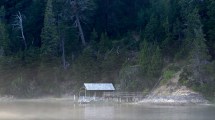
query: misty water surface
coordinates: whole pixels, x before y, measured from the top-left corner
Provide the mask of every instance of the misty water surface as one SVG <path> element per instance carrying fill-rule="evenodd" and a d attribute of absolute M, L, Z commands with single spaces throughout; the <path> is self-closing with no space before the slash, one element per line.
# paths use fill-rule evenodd
<path fill-rule="evenodd" d="M 215 107 L 211 105 L 179 106 L 162 106 L 138 105 L 108 104 L 96 104 L 98 105 L 93 104 L 83 105 L 75 104 L 69 100 L 14 100 L 12 101 L 6 101 L 0 102 L 0 120 L 215 120 Z"/>

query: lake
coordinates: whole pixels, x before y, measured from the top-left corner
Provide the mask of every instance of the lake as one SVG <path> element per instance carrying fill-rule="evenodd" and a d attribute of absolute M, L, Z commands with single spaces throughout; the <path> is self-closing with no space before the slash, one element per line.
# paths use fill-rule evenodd
<path fill-rule="evenodd" d="M 203 105 L 181 106 L 166 106 L 146 105 L 142 105 L 120 104 L 88 104 L 84 105 L 76 104 L 69 100 L 64 100 L 44 99 L 36 100 L 20 100 L 0 101 L 0 120 L 215 120 L 215 106 L 211 105 Z"/>

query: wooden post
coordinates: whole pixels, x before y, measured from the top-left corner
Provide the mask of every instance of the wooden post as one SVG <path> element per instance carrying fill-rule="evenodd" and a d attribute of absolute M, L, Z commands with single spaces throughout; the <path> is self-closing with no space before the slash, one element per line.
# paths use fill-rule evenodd
<path fill-rule="evenodd" d="M 96 92 L 94 92 L 94 100 L 96 100 Z"/>
<path fill-rule="evenodd" d="M 86 96 L 87 92 L 86 94 L 86 88 L 85 91 L 85 98 L 86 100 Z"/>

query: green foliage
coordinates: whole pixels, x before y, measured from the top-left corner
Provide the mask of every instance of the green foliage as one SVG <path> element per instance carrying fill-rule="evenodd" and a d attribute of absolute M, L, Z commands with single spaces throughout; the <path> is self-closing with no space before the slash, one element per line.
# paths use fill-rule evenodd
<path fill-rule="evenodd" d="M 174 77 L 175 71 L 167 70 L 168 71 L 164 71 L 163 76 L 163 81 L 162 79 L 161 84 L 164 84 L 168 82 L 168 80 L 169 80 Z"/>
<path fill-rule="evenodd" d="M 93 30 L 90 37 L 90 44 L 93 50 L 98 50 L 98 46 L 99 47 L 97 42 L 98 40 L 98 34 L 94 28 Z"/>
<path fill-rule="evenodd" d="M 26 10 L 22 9 L 21 12 L 22 10 L 24 15 L 25 13 L 24 20 L 25 22 L 23 23 L 24 25 L 25 30 L 26 34 L 25 33 L 26 40 L 28 40 L 30 44 L 27 45 L 34 48 L 38 47 L 39 48 L 41 44 L 41 31 L 44 25 L 43 23 L 44 21 L 44 13 L 46 6 L 46 1 L 48 0 L 29 0 L 33 2 L 29 3 L 27 3 L 26 8 L 27 6 Z"/>
<path fill-rule="evenodd" d="M 150 44 L 147 44 L 149 43 L 145 40 L 144 39 L 142 50 L 140 52 L 140 62 L 139 60 L 141 67 L 142 65 L 143 73 L 147 72 L 148 66 L 150 63 L 150 59 L 151 55 L 149 55 L 150 53 L 150 48 L 151 48 Z"/>
<path fill-rule="evenodd" d="M 139 59 L 139 64 L 141 65 L 142 69 L 143 76 L 144 75 L 150 77 L 159 77 L 160 74 L 162 69 L 163 63 L 161 52 L 159 47 L 154 45 L 152 45 L 148 43 L 145 40 L 143 43 L 143 46 L 140 52 Z"/>
<path fill-rule="evenodd" d="M 161 84 L 163 84 L 167 83 L 170 79 L 174 77 L 176 73 L 180 70 L 180 67 L 174 64 L 169 65 L 167 68 L 166 68 L 162 74 L 162 79 Z"/>
<path fill-rule="evenodd" d="M 214 88 L 215 82 L 214 76 L 215 70 L 214 68 L 215 66 L 214 62 L 207 64 L 203 66 L 201 72 L 202 72 L 200 77 L 201 77 L 200 82 L 199 79 L 196 79 L 194 74 L 195 74 L 192 68 L 188 67 L 184 68 L 184 69 L 181 75 L 180 74 L 180 79 L 179 81 L 181 84 L 193 89 L 194 90 L 203 94 L 206 98 L 210 100 L 214 100 L 214 96 L 215 90 Z"/>
<path fill-rule="evenodd" d="M 192 88 L 196 91 L 200 92 L 201 93 L 209 100 L 215 100 L 215 94 L 214 96 L 215 88 L 214 87 L 215 83 L 211 83 L 213 84 L 204 84 L 200 86 L 196 85 L 192 86 Z"/>
<path fill-rule="evenodd" d="M 145 26 L 147 22 L 148 15 L 148 11 L 144 10 L 145 9 L 140 9 L 140 11 L 138 11 L 137 16 L 137 23 L 139 27 L 140 25 L 140 28 L 146 27 Z"/>
<path fill-rule="evenodd" d="M 4 55 L 5 52 L 8 53 L 9 45 L 9 37 L 7 29 L 5 23 L 5 11 L 4 7 L 1 7 L 0 10 L 0 48 L 2 52 L 0 54 L 1 57 L 3 53 Z"/>
<path fill-rule="evenodd" d="M 89 82 L 93 82 L 97 81 L 100 75 L 99 74 L 99 68 L 97 62 L 97 61 L 93 55 L 92 49 L 88 48 L 86 48 L 83 52 L 83 54 L 78 57 L 73 67 L 74 69 L 75 78 L 79 81 L 79 83 Z"/>
<path fill-rule="evenodd" d="M 204 67 L 206 63 L 207 64 L 210 58 L 209 53 L 208 55 L 208 50 L 206 45 L 205 42 L 204 33 L 203 35 L 202 27 L 198 13 L 198 12 L 195 8 L 192 13 L 189 14 L 191 22 L 193 23 L 192 29 L 190 28 L 192 31 L 192 40 L 193 38 L 191 45 L 192 45 L 192 49 L 190 50 L 190 54 L 189 56 L 192 70 L 193 70 L 194 79 L 200 83 L 201 84 L 202 84 L 204 80 L 203 76 L 204 70 L 203 65 Z"/>
<path fill-rule="evenodd" d="M 109 82 L 120 83 L 123 90 L 137 91 L 147 91 L 151 89 L 161 76 L 163 71 L 164 81 L 172 78 L 178 68 L 171 65 L 165 70 L 163 66 L 173 62 L 185 61 L 185 67 L 180 80 L 182 84 L 208 95 L 205 96 L 212 96 L 214 91 L 214 70 L 212 61 L 215 59 L 215 25 L 214 21 L 215 17 L 214 0 L 131 0 L 76 0 L 65 5 L 66 0 L 9 0 L 0 2 L 0 82 L 0 93 L 5 94 L 22 95 L 27 96 L 29 95 L 36 96 L 40 94 L 58 94 L 64 91 L 77 89 L 81 86 L 83 82 Z M 28 49 L 22 51 L 22 46 L 18 32 L 14 30 L 11 24 L 17 11 L 20 11 L 23 15 L 26 40 L 28 40 Z M 78 20 L 85 38 L 86 46 L 82 46 L 83 42 L 79 40 L 80 34 L 76 31 L 78 24 Z M 67 69 L 62 69 L 62 63 L 60 63 L 63 51 L 63 41 L 64 45 L 65 60 L 64 63 Z M 9 90 L 8 86 L 14 86 Z"/>
<path fill-rule="evenodd" d="M 211 96 L 213 96 L 215 90 L 211 89 L 211 83 L 212 85 L 214 84 L 212 75 L 210 71 L 214 71 L 208 69 L 207 66 L 212 64 L 208 61 L 210 60 L 210 55 L 209 55 L 207 46 L 205 42 L 206 42 L 202 28 L 202 24 L 200 20 L 199 11 L 196 7 L 192 7 L 192 5 L 188 4 L 185 8 L 184 10 L 185 22 L 187 25 L 186 29 L 184 30 L 185 38 L 185 43 L 184 41 L 185 48 L 188 53 L 187 52 L 189 63 L 189 64 L 184 70 L 180 77 L 180 82 L 184 85 L 188 86 L 197 91 L 203 93 L 206 97 Z"/>
<path fill-rule="evenodd" d="M 215 7 L 215 1 L 213 0 L 209 0 L 204 2 L 205 3 L 204 6 L 201 6 L 205 9 L 202 10 L 203 15 L 207 16 L 207 18 L 203 17 L 202 18 L 203 24 L 204 24 L 203 28 L 205 32 L 207 41 L 207 44 L 209 48 L 209 51 L 213 58 L 215 58 L 215 41 L 214 43 L 215 39 L 215 20 L 214 22 L 215 16 L 215 10 L 214 5 Z"/>
<path fill-rule="evenodd" d="M 122 65 L 124 62 L 125 58 L 124 54 L 122 54 L 120 55 L 115 52 L 112 51 L 111 53 L 107 54 L 106 55 L 102 61 L 101 62 L 100 66 L 101 70 L 100 72 L 102 81 L 107 82 L 112 82 L 112 83 L 116 82 L 116 79 L 118 79 L 120 68 L 121 70 Z"/>
<path fill-rule="evenodd" d="M 18 76 L 17 77 L 17 78 L 11 82 L 10 89 L 10 93 L 11 91 L 12 95 L 16 95 L 22 97 L 27 97 L 28 93 L 27 95 L 28 90 L 28 86 L 27 81 L 24 80 L 22 76 L 22 75 Z"/>
<path fill-rule="evenodd" d="M 108 38 L 107 33 L 102 33 L 100 38 L 99 47 L 99 52 L 104 53 L 111 49 L 112 43 L 110 39 Z"/>
<path fill-rule="evenodd" d="M 138 90 L 151 89 L 154 85 L 159 77 L 160 76 L 163 65 L 163 60 L 160 49 L 158 46 L 154 45 L 149 43 L 145 40 L 142 45 L 142 47 L 140 53 L 138 57 L 139 59 L 138 64 L 141 66 L 131 67 L 127 66 L 125 70 L 123 68 L 121 71 L 120 75 L 121 81 L 121 85 L 124 86 L 124 89 L 129 90 L 135 91 L 135 87 Z M 132 72 L 127 72 L 129 71 L 134 71 Z M 131 83 L 133 84 L 130 84 Z"/>
<path fill-rule="evenodd" d="M 0 20 L 1 22 L 5 20 L 5 10 L 4 6 L 1 6 L 0 9 Z"/>
<path fill-rule="evenodd" d="M 163 59 L 162 61 L 163 58 L 162 57 L 160 48 L 157 46 L 157 47 L 153 49 L 155 49 L 151 59 L 150 62 L 151 60 L 150 66 L 148 70 L 150 76 L 159 77 L 161 71 L 163 66 Z"/>
<path fill-rule="evenodd" d="M 60 88 L 59 83 L 59 74 L 60 68 L 59 68 L 55 65 L 52 63 L 48 63 L 50 64 L 41 64 L 38 69 L 39 72 L 37 77 L 38 79 L 38 81 L 37 81 L 40 86 L 39 87 L 41 90 L 42 94 L 49 94 L 58 95 L 60 91 L 59 86 Z"/>
<path fill-rule="evenodd" d="M 8 50 L 9 42 L 9 38 L 7 37 L 9 37 L 6 29 L 5 24 L 0 22 L 0 48 L 6 50 L 4 51 Z"/>
<path fill-rule="evenodd" d="M 48 0 L 47 3 L 44 18 L 44 26 L 42 30 L 41 37 L 42 45 L 41 50 L 43 55 L 47 57 L 52 57 L 57 55 L 57 51 L 59 39 L 59 37 L 57 33 L 57 28 L 55 24 L 56 24 L 55 21 L 56 23 L 54 16 L 53 9 L 52 0 Z"/>
<path fill-rule="evenodd" d="M 123 66 L 122 67 L 119 73 L 120 85 L 120 89 L 126 91 L 137 91 L 145 89 L 143 88 L 147 88 L 149 87 L 147 83 L 148 83 L 147 81 L 142 84 L 144 82 L 140 79 L 141 77 L 140 71 L 141 72 L 140 66 L 135 66 L 127 65 L 127 64 Z"/>
<path fill-rule="evenodd" d="M 159 22 L 158 16 L 157 16 L 153 14 L 152 14 L 148 23 L 145 28 L 145 32 L 144 35 L 146 40 L 149 41 L 155 41 L 153 40 L 158 41 L 159 41 L 157 37 L 160 37 L 155 34 L 160 33 L 158 31 L 159 25 L 157 24 L 159 24 L 158 20 Z"/>

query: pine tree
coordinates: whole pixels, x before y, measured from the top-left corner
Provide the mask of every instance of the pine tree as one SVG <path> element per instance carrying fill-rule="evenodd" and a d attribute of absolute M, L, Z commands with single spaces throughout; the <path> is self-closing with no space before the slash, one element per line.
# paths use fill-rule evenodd
<path fill-rule="evenodd" d="M 154 45 L 151 45 L 145 42 L 144 43 L 145 45 L 143 47 L 140 54 L 140 64 L 142 68 L 142 73 L 148 77 L 152 78 L 159 77 L 162 67 L 163 62 L 162 59 L 161 51 L 159 47 Z"/>
<path fill-rule="evenodd" d="M 111 50 L 111 42 L 107 35 L 106 31 L 105 33 L 102 33 L 100 38 L 99 47 L 99 52 L 103 53 L 107 52 L 110 48 Z"/>
<path fill-rule="evenodd" d="M 167 59 L 170 60 L 175 57 L 174 56 L 178 50 L 178 49 L 180 45 L 179 40 L 180 42 L 180 31 L 181 33 L 180 27 L 180 23 L 178 14 L 179 12 L 177 2 L 179 1 L 168 0 L 164 0 L 162 1 L 165 7 L 165 21 L 164 18 L 161 24 L 162 24 L 165 31 L 165 34 L 163 34 L 164 38 L 161 45 L 162 53 L 164 53 L 165 58 L 169 58 Z"/>
<path fill-rule="evenodd" d="M 158 23 L 159 25 L 158 21 L 159 21 L 157 16 L 154 14 L 153 15 L 152 14 L 148 23 L 145 28 L 144 38 L 148 41 L 152 42 L 152 41 L 156 40 L 156 36 L 157 38 L 156 33 L 156 32 L 159 26 Z"/>
<path fill-rule="evenodd" d="M 151 77 L 159 77 L 159 76 L 161 72 L 161 68 L 162 70 L 163 64 L 162 57 L 160 48 L 158 46 L 154 48 L 154 51 L 152 55 L 149 68 L 148 73 Z"/>
<path fill-rule="evenodd" d="M 207 11 L 208 9 L 207 14 L 208 18 L 205 21 L 204 31 L 206 32 L 206 36 L 208 45 L 210 50 L 210 52 L 213 58 L 215 58 L 215 6 L 214 8 L 215 4 L 215 1 L 213 0 L 209 0 L 204 2 L 207 2 Z"/>
<path fill-rule="evenodd" d="M 59 37 L 57 33 L 57 27 L 56 25 L 53 11 L 52 0 L 48 0 L 47 2 L 44 18 L 44 26 L 42 30 L 41 37 L 42 45 L 41 49 L 42 55 L 45 55 L 47 57 L 53 57 L 57 55 L 57 50 L 59 39 Z"/>
<path fill-rule="evenodd" d="M 180 11 L 178 12 L 180 12 L 179 16 L 180 14 L 180 17 L 179 21 L 181 22 L 180 26 L 184 29 L 181 29 L 183 38 L 181 38 L 180 49 L 177 55 L 178 58 L 179 56 L 183 58 L 184 59 L 188 57 L 188 54 L 191 46 L 191 42 L 193 38 L 192 34 L 193 28 L 192 30 L 193 23 L 191 21 L 192 17 L 190 18 L 189 19 L 189 14 L 192 10 L 194 5 L 191 4 L 190 1 L 186 0 L 180 0 L 178 3 L 180 7 Z"/>
<path fill-rule="evenodd" d="M 4 6 L 1 6 L 0 9 L 0 20 L 3 21 L 4 21 L 5 17 L 5 10 Z"/>
<path fill-rule="evenodd" d="M 74 23 L 75 25 L 78 29 L 81 40 L 83 46 L 86 46 L 86 42 L 85 35 L 83 30 L 83 26 L 82 26 L 81 22 L 87 19 L 87 13 L 88 13 L 94 10 L 95 6 L 94 1 L 92 0 L 69 0 L 70 8 L 72 16 L 71 14 L 70 19 L 71 17 L 73 21 L 74 19 Z"/>
<path fill-rule="evenodd" d="M 204 79 L 204 67 L 208 62 L 210 57 L 209 56 L 207 47 L 205 42 L 207 41 L 205 40 L 202 28 L 202 24 L 200 19 L 199 10 L 195 1 L 180 0 L 179 2 L 181 9 L 181 14 L 183 25 L 184 30 L 183 31 L 183 39 L 182 43 L 181 52 L 185 57 L 186 59 L 187 57 L 189 61 L 189 65 L 188 67 L 190 71 L 192 74 L 193 79 L 191 80 L 190 78 L 189 82 L 191 82 L 191 84 L 197 83 L 199 84 L 203 84 Z"/>
<path fill-rule="evenodd" d="M 193 23 L 197 24 L 196 25 L 193 29 L 194 31 L 193 35 L 192 48 L 190 52 L 190 59 L 191 65 L 193 69 L 193 73 L 196 80 L 202 84 L 204 80 L 203 79 L 204 65 L 208 63 L 210 57 L 209 56 L 207 47 L 205 43 L 206 40 L 205 40 L 200 19 L 197 9 L 194 9 L 192 13 L 190 13 L 190 17 L 192 17 Z"/>
<path fill-rule="evenodd" d="M 93 50 L 96 51 L 98 50 L 98 46 L 97 42 L 98 38 L 98 35 L 95 29 L 93 29 L 93 30 L 90 37 L 90 44 Z"/>
<path fill-rule="evenodd" d="M 0 10 L 0 48 L 1 54 L 5 54 L 3 53 L 7 52 L 9 44 L 9 35 L 8 35 L 5 23 L 5 17 L 4 19 L 5 15 L 5 11 L 4 7 L 1 7 Z"/>
<path fill-rule="evenodd" d="M 149 43 L 145 40 L 144 39 L 143 45 L 140 52 L 139 58 L 139 62 L 141 66 L 143 74 L 144 72 L 144 75 L 147 71 L 148 70 L 151 58 L 150 54 L 149 56 L 150 52 L 149 48 L 151 47 Z"/>

